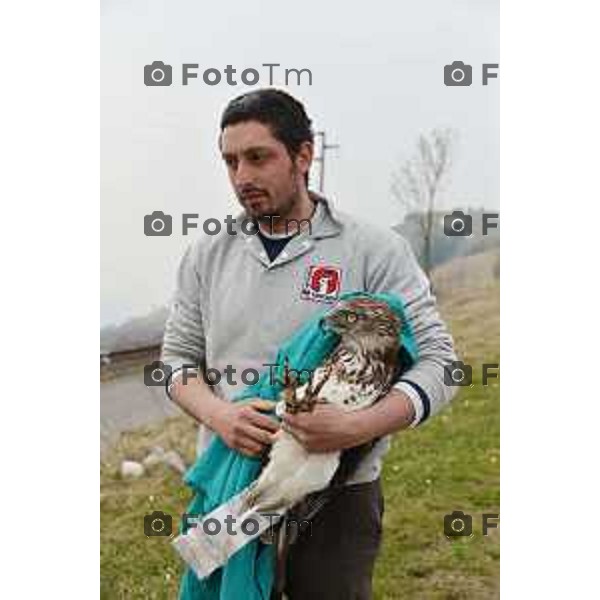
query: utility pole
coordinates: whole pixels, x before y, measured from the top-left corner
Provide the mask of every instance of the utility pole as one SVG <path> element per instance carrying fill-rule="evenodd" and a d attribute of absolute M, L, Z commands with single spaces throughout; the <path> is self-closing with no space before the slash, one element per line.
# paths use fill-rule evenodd
<path fill-rule="evenodd" d="M 315 133 L 315 136 L 319 138 L 320 142 L 318 144 L 319 149 L 318 154 L 314 159 L 315 161 L 320 163 L 319 176 L 319 191 L 322 193 L 324 190 L 325 164 L 326 151 L 332 149 L 340 148 L 339 144 L 327 144 L 326 139 L 326 131 L 319 131 Z"/>

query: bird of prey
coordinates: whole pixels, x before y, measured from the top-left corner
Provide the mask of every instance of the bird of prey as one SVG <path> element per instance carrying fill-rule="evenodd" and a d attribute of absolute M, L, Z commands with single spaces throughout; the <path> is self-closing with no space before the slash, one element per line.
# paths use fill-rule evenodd
<path fill-rule="evenodd" d="M 242 492 L 204 516 L 195 528 L 175 538 L 173 545 L 201 580 L 228 561 L 231 556 L 243 546 L 259 536 L 267 543 L 274 543 L 264 538 L 271 526 L 271 516 L 281 517 L 311 493 L 326 489 L 334 477 L 350 463 L 342 460 L 342 451 L 309 453 L 290 432 L 281 428 L 272 446 L 267 462 L 258 478 Z M 359 410 L 370 406 L 386 393 L 391 386 L 398 367 L 401 321 L 386 303 L 365 297 L 358 297 L 342 301 L 320 321 L 322 327 L 338 334 L 340 339 L 333 352 L 312 374 L 308 382 L 300 383 L 298 376 L 286 378 L 278 407 L 290 412 L 312 411 L 317 402 L 329 402 L 349 411 Z M 232 516 L 236 522 L 243 522 L 249 517 L 256 519 L 259 526 L 254 532 L 239 531 L 231 535 L 223 529 L 213 536 L 204 531 L 204 524 L 217 521 L 227 523 Z"/>
<path fill-rule="evenodd" d="M 300 385 L 297 377 L 287 378 L 281 404 L 287 412 L 312 411 L 317 401 L 335 404 L 348 411 L 358 410 L 370 406 L 390 390 L 398 362 L 400 329 L 402 325 L 399 319 L 386 303 L 365 297 L 359 297 L 341 302 L 333 311 L 323 318 L 322 326 L 340 335 L 340 342 L 323 364 L 317 368 L 308 382 Z M 271 449 L 269 459 L 260 476 L 250 487 L 244 504 L 246 508 L 261 512 L 273 511 L 279 513 L 285 512 L 310 493 L 326 488 L 340 465 L 341 451 L 309 453 L 289 431 L 281 428 Z"/>

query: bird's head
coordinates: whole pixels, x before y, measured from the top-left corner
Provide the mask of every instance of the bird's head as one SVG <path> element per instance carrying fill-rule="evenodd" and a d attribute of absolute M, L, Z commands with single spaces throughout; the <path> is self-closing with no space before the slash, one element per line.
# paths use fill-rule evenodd
<path fill-rule="evenodd" d="M 392 350 L 398 347 L 401 321 L 385 302 L 378 301 L 368 298 L 359 298 L 361 297 L 340 302 L 322 321 L 323 327 L 340 335 L 342 344 L 354 346 L 357 344 L 363 350 Z"/>

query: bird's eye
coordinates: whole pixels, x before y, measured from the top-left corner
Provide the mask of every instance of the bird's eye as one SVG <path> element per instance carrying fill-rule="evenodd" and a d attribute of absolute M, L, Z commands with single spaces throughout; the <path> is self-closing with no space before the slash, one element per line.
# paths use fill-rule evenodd
<path fill-rule="evenodd" d="M 354 313 L 347 313 L 346 316 L 346 320 L 349 322 L 355 322 L 357 319 L 357 315 Z"/>

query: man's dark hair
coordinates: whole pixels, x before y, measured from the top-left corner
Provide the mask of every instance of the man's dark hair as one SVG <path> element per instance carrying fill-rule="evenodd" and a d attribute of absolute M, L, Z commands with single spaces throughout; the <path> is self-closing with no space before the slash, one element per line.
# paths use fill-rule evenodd
<path fill-rule="evenodd" d="M 289 156 L 293 159 L 297 156 L 301 146 L 304 142 L 314 143 L 314 136 L 311 127 L 311 122 L 302 103 L 283 91 L 271 88 L 267 88 L 246 93 L 231 100 L 223 112 L 220 125 L 221 133 L 228 126 L 247 121 L 257 121 L 269 127 L 273 136 L 286 147 Z M 306 173 L 305 180 L 308 187 L 308 173 Z"/>

